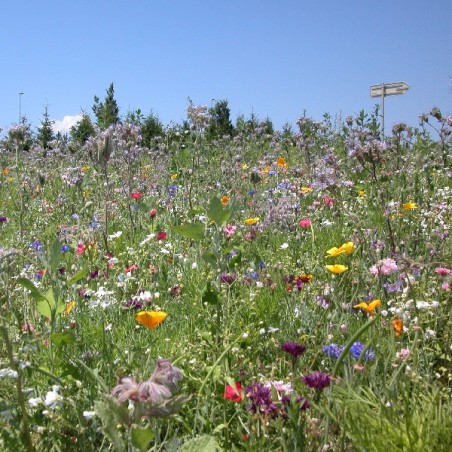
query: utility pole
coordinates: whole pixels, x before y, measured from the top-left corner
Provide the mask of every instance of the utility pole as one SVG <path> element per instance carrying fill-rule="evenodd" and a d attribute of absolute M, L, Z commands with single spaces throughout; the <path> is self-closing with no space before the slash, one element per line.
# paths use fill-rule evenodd
<path fill-rule="evenodd" d="M 21 98 L 24 93 L 22 92 L 17 93 L 19 94 L 19 124 L 20 124 L 22 119 L 21 110 Z"/>

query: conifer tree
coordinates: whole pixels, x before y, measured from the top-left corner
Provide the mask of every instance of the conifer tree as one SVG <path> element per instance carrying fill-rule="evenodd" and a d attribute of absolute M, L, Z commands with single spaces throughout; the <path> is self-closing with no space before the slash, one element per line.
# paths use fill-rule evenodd
<path fill-rule="evenodd" d="M 96 123 L 98 127 L 102 130 L 104 130 L 110 126 L 111 124 L 115 124 L 119 122 L 119 108 L 116 100 L 114 96 L 114 86 L 112 82 L 109 87 L 106 92 L 107 92 L 106 96 L 103 102 L 96 96 L 94 96 L 94 104 L 92 108 L 97 120 Z"/>
<path fill-rule="evenodd" d="M 37 130 L 37 134 L 36 138 L 37 142 L 41 145 L 44 150 L 50 149 L 50 144 L 54 139 L 54 132 L 52 126 L 54 122 L 50 120 L 48 110 L 48 106 L 46 105 L 43 115 L 43 119 L 41 121 L 41 126 Z"/>

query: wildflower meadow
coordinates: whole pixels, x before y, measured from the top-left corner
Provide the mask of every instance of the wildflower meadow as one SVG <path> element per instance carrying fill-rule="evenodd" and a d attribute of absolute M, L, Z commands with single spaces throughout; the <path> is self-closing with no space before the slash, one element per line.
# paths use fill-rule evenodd
<path fill-rule="evenodd" d="M 318 121 L 304 115 L 292 126 L 276 132 L 270 120 L 240 117 L 233 126 L 225 100 L 210 108 L 189 104 L 184 123 L 162 126 L 156 117 L 134 112 L 108 120 L 113 92 L 104 102 L 96 101 L 96 122 L 86 114 L 69 135 L 53 135 L 47 113 L 36 133 L 25 118 L 1 134 L 0 155 L 0 450 L 9 451 L 310 451 L 447 451 L 452 437 L 451 198 L 452 119 L 435 108 L 421 116 L 418 128 L 396 123 L 386 136 L 382 136 L 378 110 L 342 119 L 326 115 Z"/>

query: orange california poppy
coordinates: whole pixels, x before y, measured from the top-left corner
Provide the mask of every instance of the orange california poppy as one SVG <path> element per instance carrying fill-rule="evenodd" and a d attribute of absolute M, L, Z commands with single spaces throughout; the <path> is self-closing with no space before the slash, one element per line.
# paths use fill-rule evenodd
<path fill-rule="evenodd" d="M 392 324 L 395 336 L 398 337 L 402 336 L 403 332 L 403 321 L 399 319 L 396 319 L 392 321 Z"/>
<path fill-rule="evenodd" d="M 365 302 L 360 303 L 356 305 L 352 307 L 356 309 L 361 309 L 367 313 L 367 314 L 372 315 L 377 308 L 381 307 L 381 301 L 380 299 L 376 299 L 374 300 L 368 304 Z"/>
<path fill-rule="evenodd" d="M 167 313 L 160 311 L 140 311 L 135 318 L 138 322 L 147 327 L 152 329 L 155 328 L 163 322 L 167 318 Z"/>

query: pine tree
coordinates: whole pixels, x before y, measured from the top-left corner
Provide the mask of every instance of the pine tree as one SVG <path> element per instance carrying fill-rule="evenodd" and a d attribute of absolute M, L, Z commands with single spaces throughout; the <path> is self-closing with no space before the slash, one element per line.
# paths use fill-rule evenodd
<path fill-rule="evenodd" d="M 102 103 L 97 96 L 94 96 L 94 104 L 92 108 L 97 120 L 96 123 L 98 127 L 102 130 L 104 130 L 110 126 L 111 124 L 115 124 L 119 122 L 119 108 L 116 101 L 114 97 L 114 86 L 112 82 L 107 90 L 107 95 Z"/>
<path fill-rule="evenodd" d="M 233 126 L 230 117 L 230 110 L 227 100 L 219 100 L 221 101 L 216 101 L 214 106 L 209 109 L 210 119 L 209 124 L 207 130 L 207 135 L 208 139 L 215 139 L 223 137 L 225 135 L 232 135 L 233 130 Z"/>
<path fill-rule="evenodd" d="M 41 127 L 37 129 L 37 134 L 36 141 L 41 145 L 44 150 L 50 149 L 50 144 L 54 139 L 54 134 L 52 126 L 54 122 L 50 120 L 48 110 L 48 106 L 46 105 L 43 115 L 43 119 L 41 121 Z"/>
<path fill-rule="evenodd" d="M 76 144 L 84 145 L 87 139 L 91 136 L 95 136 L 95 130 L 90 117 L 87 113 L 83 112 L 82 115 L 82 119 L 75 125 L 70 129 L 70 134 L 72 141 L 78 143 Z"/>

